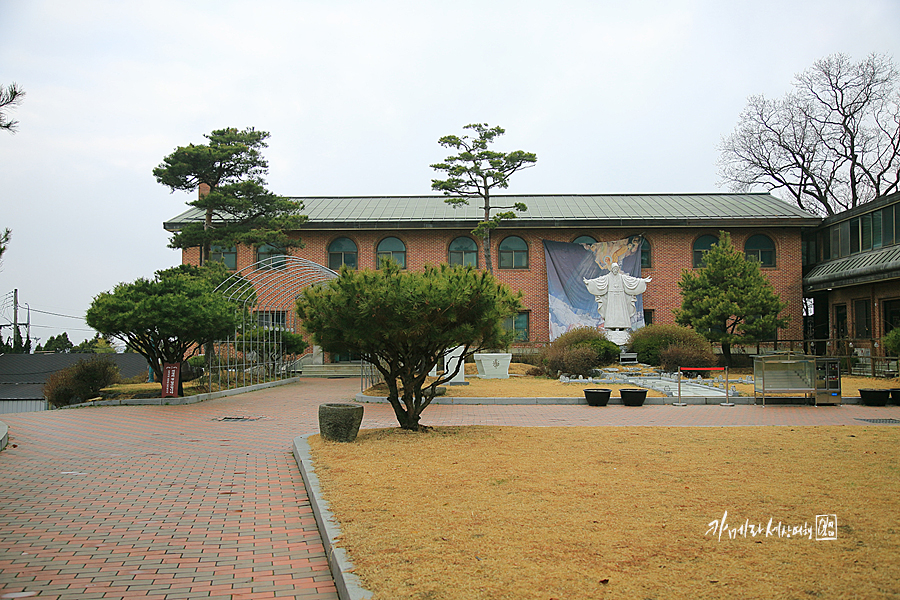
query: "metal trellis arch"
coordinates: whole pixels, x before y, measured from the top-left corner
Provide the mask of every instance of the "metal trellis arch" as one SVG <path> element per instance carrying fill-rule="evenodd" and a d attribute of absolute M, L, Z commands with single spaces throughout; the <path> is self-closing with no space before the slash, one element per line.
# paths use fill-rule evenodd
<path fill-rule="evenodd" d="M 209 388 L 212 392 L 214 384 L 221 390 L 247 386 L 291 377 L 300 370 L 302 355 L 293 353 L 283 333 L 299 333 L 299 324 L 294 311 L 294 304 L 302 289 L 312 285 L 318 285 L 339 276 L 336 272 L 306 259 L 287 255 L 269 257 L 236 271 L 216 289 L 240 307 L 240 324 L 230 338 L 215 342 L 206 357 L 209 376 Z"/>

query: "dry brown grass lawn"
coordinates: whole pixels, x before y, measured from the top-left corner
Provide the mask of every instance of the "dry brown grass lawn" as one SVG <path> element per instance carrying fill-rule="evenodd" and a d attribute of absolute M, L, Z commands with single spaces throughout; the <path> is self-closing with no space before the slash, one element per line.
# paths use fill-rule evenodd
<path fill-rule="evenodd" d="M 442 600 L 507 599 L 574 600 L 604 598 L 900 598 L 900 528 L 897 524 L 900 493 L 900 427 L 852 427 L 678 428 L 539 428 L 449 427 L 416 434 L 397 430 L 363 430 L 355 444 L 326 443 L 317 436 L 309 438 L 322 488 L 344 532 L 339 544 L 347 549 L 363 582 L 381 600 L 419 599 Z M 816 515 L 836 514 L 838 539 L 828 541 L 766 534 L 768 523 L 815 527 Z M 727 526 L 762 525 L 759 535 L 718 536 L 710 526 L 727 511 Z"/>
<path fill-rule="evenodd" d="M 510 367 L 511 378 L 507 379 L 479 379 L 476 374 L 475 365 L 466 364 L 467 386 L 448 386 L 446 395 L 456 397 L 538 397 L 542 398 L 565 397 L 583 397 L 583 389 L 587 387 L 601 387 L 613 389 L 613 396 L 617 396 L 619 388 L 635 386 L 627 385 L 576 383 L 561 383 L 557 380 L 541 377 L 524 376 L 524 374 L 531 366 L 514 362 Z M 871 378 L 863 377 L 842 377 L 842 397 L 859 397 L 858 388 L 900 388 L 900 379 Z M 736 389 L 745 395 L 754 395 L 754 386 L 747 384 L 734 384 L 733 379 L 730 385 L 735 385 Z M 366 391 L 369 395 L 386 395 L 387 387 L 381 384 Z M 650 390 L 647 397 L 661 397 L 665 395 L 660 392 Z"/>

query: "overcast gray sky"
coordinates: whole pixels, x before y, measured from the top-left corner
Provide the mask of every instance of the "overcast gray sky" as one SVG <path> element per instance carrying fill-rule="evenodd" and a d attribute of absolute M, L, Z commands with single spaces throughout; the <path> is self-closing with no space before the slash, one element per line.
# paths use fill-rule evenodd
<path fill-rule="evenodd" d="M 18 288 L 20 303 L 31 306 L 32 336 L 42 340 L 66 330 L 74 343 L 92 335 L 83 321 L 44 313 L 82 317 L 95 294 L 180 262 L 180 252 L 169 249 L 161 222 L 182 212 L 189 197 L 157 185 L 150 171 L 178 145 L 204 142 L 203 134 L 222 127 L 253 127 L 271 132 L 269 189 L 284 196 L 430 194 L 431 164 L 447 156 L 436 140 L 476 121 L 506 128 L 495 148 L 536 152 L 537 166 L 514 176 L 508 193 L 680 193 L 721 191 L 716 170 L 717 143 L 734 128 L 749 95 L 781 96 L 789 89 L 793 76 L 828 54 L 843 52 L 858 61 L 873 51 L 900 59 L 900 3 L 896 0 L 753 0 L 429 1 L 161 1 L 0 0 L 0 84 L 19 83 L 28 95 L 12 116 L 20 121 L 18 134 L 0 133 L 0 228 L 12 228 L 13 240 L 0 268 L 0 298 Z M 0 312 L 0 323 L 12 320 L 8 301 Z"/>

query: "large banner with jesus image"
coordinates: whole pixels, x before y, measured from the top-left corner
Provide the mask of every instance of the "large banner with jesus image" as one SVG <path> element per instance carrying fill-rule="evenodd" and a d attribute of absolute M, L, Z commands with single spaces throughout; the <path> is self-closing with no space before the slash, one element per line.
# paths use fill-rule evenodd
<path fill-rule="evenodd" d="M 583 326 L 597 328 L 604 325 L 604 320 L 599 311 L 598 299 L 604 298 L 593 293 L 605 293 L 606 278 L 600 277 L 610 273 L 613 263 L 617 264 L 622 274 L 641 278 L 641 236 L 631 236 L 625 239 L 598 242 L 593 244 L 578 244 L 543 240 L 547 269 L 549 304 L 550 341 L 573 328 Z M 634 314 L 630 316 L 630 329 L 637 329 L 644 326 L 642 297 L 637 294 L 634 306 Z M 644 286 L 639 283 L 625 294 L 643 291 Z M 595 280 L 601 279 L 586 286 L 585 280 Z"/>

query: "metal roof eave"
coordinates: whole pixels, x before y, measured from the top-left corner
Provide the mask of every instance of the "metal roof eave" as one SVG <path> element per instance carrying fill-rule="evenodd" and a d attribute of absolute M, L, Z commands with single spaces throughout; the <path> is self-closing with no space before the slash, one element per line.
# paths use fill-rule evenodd
<path fill-rule="evenodd" d="M 499 228 L 504 229 L 560 229 L 564 228 L 591 229 L 624 228 L 717 228 L 726 229 L 738 227 L 748 228 L 757 227 L 781 227 L 796 228 L 813 227 L 817 224 L 817 220 L 802 221 L 795 218 L 750 218 L 746 219 L 736 218 L 696 219 L 577 219 L 555 220 L 515 218 L 501 222 Z M 334 221 L 308 221 L 297 231 L 310 230 L 383 230 L 387 229 L 406 230 L 437 229 L 474 229 L 481 221 L 473 219 L 446 221 L 440 220 L 422 221 L 369 220 L 348 222 Z M 171 221 L 163 224 L 165 230 L 173 233 L 181 230 L 183 226 L 194 221 L 177 222 Z"/>

